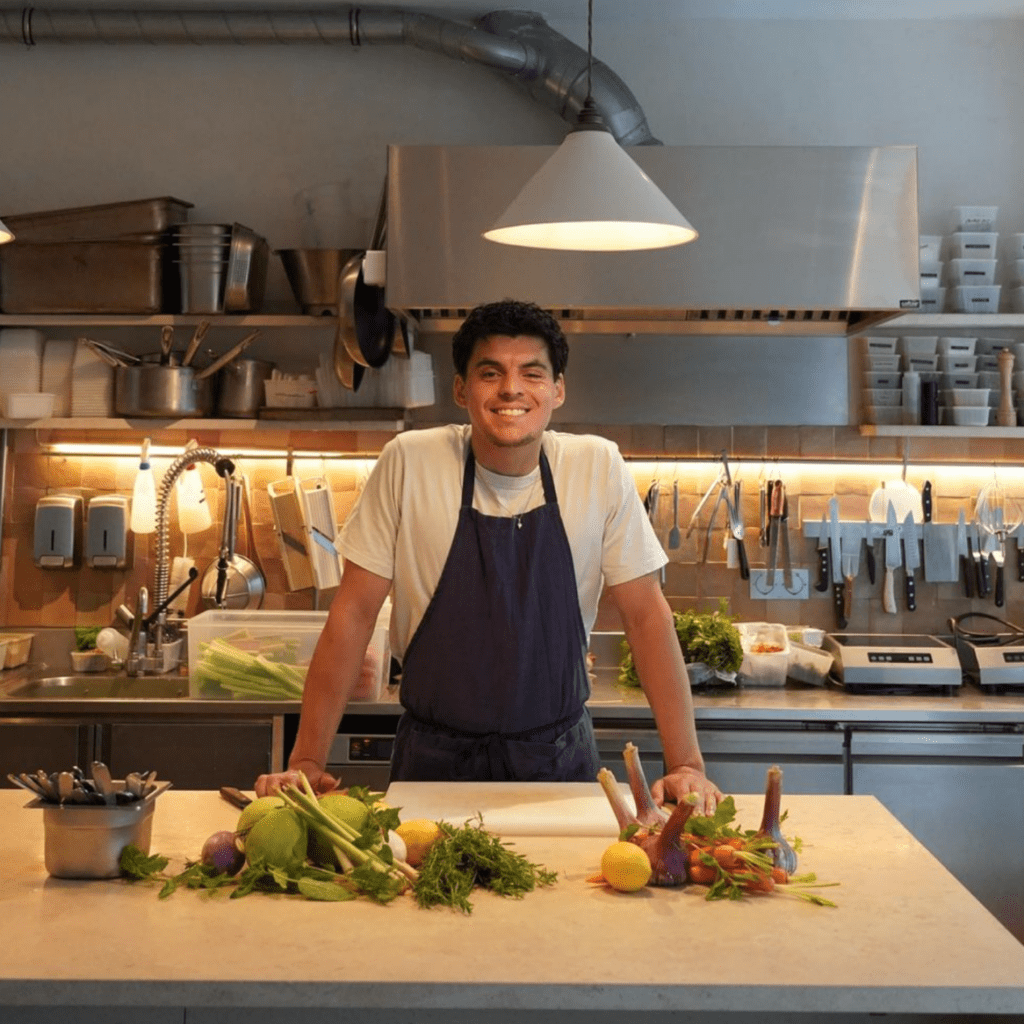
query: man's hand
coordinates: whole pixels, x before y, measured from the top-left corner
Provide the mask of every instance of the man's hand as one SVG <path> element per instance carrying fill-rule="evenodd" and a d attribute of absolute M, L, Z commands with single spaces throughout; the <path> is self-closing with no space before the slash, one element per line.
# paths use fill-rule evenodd
<path fill-rule="evenodd" d="M 661 806 L 668 800 L 677 803 L 691 791 L 699 795 L 695 813 L 703 815 L 714 815 L 719 800 L 723 799 L 723 794 L 705 775 L 696 769 L 685 766 L 681 766 L 671 770 L 662 778 L 655 781 L 650 789 L 656 803 Z"/>
<path fill-rule="evenodd" d="M 261 797 L 275 794 L 287 784 L 300 785 L 299 769 L 290 769 L 285 772 L 261 775 L 257 778 L 254 788 L 257 796 Z M 315 792 L 319 795 L 335 790 L 339 784 L 338 780 L 322 769 L 312 764 L 304 764 L 301 769 Z"/>

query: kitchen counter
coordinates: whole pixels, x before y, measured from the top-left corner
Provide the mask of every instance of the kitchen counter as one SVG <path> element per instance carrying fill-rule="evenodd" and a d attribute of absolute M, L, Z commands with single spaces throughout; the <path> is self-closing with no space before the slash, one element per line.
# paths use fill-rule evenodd
<path fill-rule="evenodd" d="M 840 908 L 815 907 L 778 895 L 708 903 L 699 887 L 620 894 L 586 884 L 606 844 L 605 838 L 515 837 L 513 848 L 558 873 L 558 883 L 517 901 L 476 893 L 473 914 L 419 909 L 406 897 L 385 908 L 363 901 L 333 905 L 259 893 L 240 900 L 183 890 L 160 902 L 155 885 L 49 879 L 42 862 L 42 814 L 24 808 L 26 793 L 1 791 L 5 823 L 1 898 L 8 941 L 0 962 L 0 1006 L 188 1008 L 188 1021 L 214 1021 L 216 1008 L 239 1008 L 248 1022 L 269 1020 L 282 1008 L 370 1008 L 374 1021 L 420 1020 L 402 1009 L 466 1012 L 445 1019 L 511 1021 L 516 1013 L 544 1022 L 567 1010 L 612 1012 L 672 1011 L 673 1021 L 705 1019 L 708 1012 L 732 1012 L 763 1021 L 765 1013 L 852 1014 L 966 1014 L 1024 1014 L 1024 948 L 872 797 L 786 796 L 787 832 L 804 838 L 801 868 L 842 885 L 825 891 Z M 152 844 L 179 871 L 212 831 L 233 826 L 237 812 L 213 793 L 170 790 L 157 801 Z M 739 823 L 757 824 L 762 797 L 738 796 Z M 101 1020 L 103 1011 L 77 1010 L 79 1020 Z M 610 816 L 607 842 L 616 834 Z"/>
<path fill-rule="evenodd" d="M 1024 723 L 1024 693 L 991 693 L 967 682 L 952 694 L 934 693 L 893 694 L 849 693 L 835 686 L 820 687 L 793 682 L 779 688 L 737 687 L 693 694 L 697 723 L 735 720 L 776 722 L 795 721 L 926 723 Z M 300 701 L 199 699 L 189 697 L 186 677 L 175 677 L 177 696 L 153 696 L 154 684 L 167 681 L 168 677 L 142 677 L 124 680 L 123 693 L 114 698 L 74 697 L 47 698 L 19 697 L 10 693 L 31 676 L 27 671 L 0 678 L 0 717 L 35 715 L 96 718 L 138 715 L 264 717 L 299 713 Z M 598 670 L 588 704 L 594 717 L 604 720 L 653 722 L 652 711 L 641 690 L 617 685 L 615 670 Z M 399 715 L 402 709 L 398 702 L 398 687 L 388 687 L 379 700 L 351 702 L 345 712 L 349 715 Z"/>

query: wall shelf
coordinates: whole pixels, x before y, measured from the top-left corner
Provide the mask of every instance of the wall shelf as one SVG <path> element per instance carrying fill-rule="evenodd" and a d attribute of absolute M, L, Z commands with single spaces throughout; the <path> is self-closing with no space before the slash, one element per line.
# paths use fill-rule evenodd
<path fill-rule="evenodd" d="M 143 433 L 165 430 L 203 431 L 208 430 L 232 431 L 243 430 L 256 432 L 311 429 L 329 431 L 361 430 L 400 431 L 405 428 L 405 410 L 398 408 L 341 408 L 308 410 L 288 409 L 267 410 L 274 415 L 258 418 L 188 418 L 170 419 L 143 417 L 129 419 L 121 418 L 55 418 L 34 420 L 16 419 L 0 419 L 0 429 L 70 430 L 75 431 L 128 430 Z"/>
<path fill-rule="evenodd" d="M 319 317 L 297 314 L 215 314 L 205 315 L 161 314 L 147 316 L 104 314 L 9 314 L 0 314 L 0 326 L 37 327 L 114 327 L 129 328 L 175 326 L 195 326 L 207 320 L 212 327 L 321 328 L 336 330 L 338 317 L 328 316 Z"/>
<path fill-rule="evenodd" d="M 1024 439 L 1024 427 L 1002 427 L 996 426 L 970 427 L 948 426 L 883 425 L 861 424 L 859 428 L 860 435 L 868 437 L 946 438 Z"/>
<path fill-rule="evenodd" d="M 896 334 L 914 331 L 922 333 L 942 333 L 961 330 L 979 331 L 998 330 L 1024 330 L 1024 313 L 965 314 L 951 313 L 912 313 L 899 315 L 880 324 L 873 325 L 870 329 L 854 332 L 858 334 Z"/>

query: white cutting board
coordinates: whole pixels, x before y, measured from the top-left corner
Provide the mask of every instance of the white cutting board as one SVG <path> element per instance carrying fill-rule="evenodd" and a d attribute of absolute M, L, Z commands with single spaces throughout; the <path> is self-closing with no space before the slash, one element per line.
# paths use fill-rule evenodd
<path fill-rule="evenodd" d="M 609 802 L 600 784 L 595 781 L 590 783 L 494 782 L 392 782 L 384 798 L 389 805 L 400 810 L 402 821 L 421 818 L 461 825 L 481 812 L 486 830 L 502 836 L 530 835 L 539 836 L 600 836 L 614 838 L 619 830 Z M 618 783 L 631 810 L 636 806 L 626 783 Z"/>

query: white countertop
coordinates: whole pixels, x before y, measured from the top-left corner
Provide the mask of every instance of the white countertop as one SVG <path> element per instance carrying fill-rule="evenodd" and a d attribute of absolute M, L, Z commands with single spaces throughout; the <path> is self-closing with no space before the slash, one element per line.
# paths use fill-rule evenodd
<path fill-rule="evenodd" d="M 161 902 L 155 886 L 114 881 L 71 881 L 48 878 L 42 862 L 42 816 L 20 791 L 0 791 L 5 830 L 0 845 L 0 906 L 6 939 L 0 963 L 0 1005 L 248 1007 L 262 1020 L 276 1007 L 330 1007 L 552 1010 L 654 1010 L 1024 1014 L 1024 948 L 872 797 L 787 796 L 787 832 L 805 840 L 800 868 L 842 885 L 826 891 L 840 908 L 822 908 L 777 895 L 709 903 L 698 886 L 619 894 L 585 883 L 616 831 L 610 811 L 607 837 L 515 837 L 514 848 L 558 873 L 558 883 L 518 901 L 477 893 L 471 917 L 447 910 L 423 911 L 406 897 L 385 908 L 363 900 L 332 905 L 258 893 L 241 900 L 183 890 Z M 237 812 L 214 793 L 170 790 L 157 802 L 152 845 L 179 871 L 212 831 L 233 826 Z M 737 796 L 739 824 L 757 827 L 763 797 Z"/>

